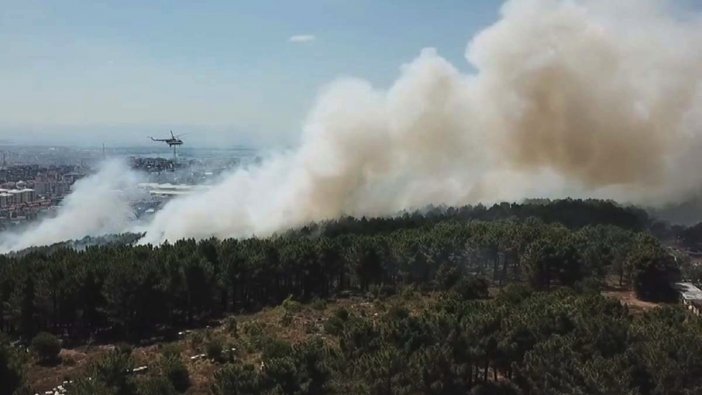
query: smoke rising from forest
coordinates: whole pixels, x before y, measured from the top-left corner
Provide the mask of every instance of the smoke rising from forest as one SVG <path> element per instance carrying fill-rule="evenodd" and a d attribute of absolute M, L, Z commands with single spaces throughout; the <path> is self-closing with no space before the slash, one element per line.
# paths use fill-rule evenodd
<path fill-rule="evenodd" d="M 135 218 L 131 205 L 139 193 L 137 186 L 140 177 L 129 169 L 122 161 L 113 160 L 102 163 L 97 173 L 77 181 L 73 188 L 73 192 L 65 198 L 55 215 L 46 218 L 17 233 L 5 233 L 0 235 L 0 253 L 19 250 L 33 246 L 48 245 L 67 240 L 82 238 L 89 235 L 97 236 L 128 231 L 133 227 Z"/>
<path fill-rule="evenodd" d="M 475 72 L 463 73 L 431 49 L 424 49 L 417 59 L 403 66 L 399 77 L 389 89 L 380 91 L 361 79 L 339 79 L 323 89 L 305 124 L 299 149 L 270 158 L 260 166 L 238 170 L 205 192 L 173 200 L 154 216 L 153 221 L 138 230 L 146 232 L 143 243 L 155 243 L 187 237 L 263 235 L 293 226 L 345 215 L 386 215 L 431 204 L 455 205 L 539 197 L 593 197 L 656 205 L 678 202 L 698 193 L 702 184 L 702 129 L 702 23 L 699 15 L 676 10 L 672 1 L 654 0 L 605 1 L 513 0 L 503 4 L 500 20 L 471 39 L 465 55 Z"/>

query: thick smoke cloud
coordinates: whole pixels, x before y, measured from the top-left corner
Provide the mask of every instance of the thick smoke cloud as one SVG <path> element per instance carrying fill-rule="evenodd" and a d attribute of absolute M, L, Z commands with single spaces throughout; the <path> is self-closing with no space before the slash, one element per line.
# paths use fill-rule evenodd
<path fill-rule="evenodd" d="M 503 10 L 504 18 L 475 39 L 468 51 L 468 59 L 479 69 L 477 98 L 487 110 L 483 126 L 500 134 L 500 140 L 494 148 L 501 150 L 510 166 L 520 169 L 547 168 L 576 181 L 589 189 L 618 184 L 676 189 L 683 186 L 669 183 L 671 177 L 680 178 L 679 158 L 686 155 L 690 143 L 699 144 L 699 119 L 693 112 L 699 107 L 700 79 L 702 75 L 701 26 L 698 19 L 685 21 L 672 15 L 670 1 L 566 2 L 525 0 L 507 3 Z"/>
<path fill-rule="evenodd" d="M 500 20 L 474 37 L 468 45 L 466 58 L 476 71 L 464 74 L 430 48 L 423 50 L 418 58 L 402 67 L 398 80 L 387 90 L 376 89 L 363 80 L 347 79 L 337 81 L 324 88 L 308 117 L 299 149 L 274 156 L 259 166 L 238 170 L 205 192 L 171 201 L 144 228 L 143 244 L 190 237 L 265 235 L 294 225 L 346 215 L 385 215 L 430 204 L 460 204 L 540 197 L 588 197 L 611 198 L 628 202 L 660 205 L 680 201 L 700 191 L 702 156 L 702 26 L 699 15 L 677 10 L 671 0 L 512 0 L 503 4 Z"/>
<path fill-rule="evenodd" d="M 171 202 L 164 208 L 146 230 L 145 242 L 160 242 L 184 237 L 233 236 L 267 233 L 283 228 L 342 215 L 380 215 L 429 204 L 457 204 L 520 199 L 526 197 L 589 196 L 613 198 L 638 203 L 662 203 L 680 199 L 702 186 L 698 166 L 701 121 L 702 27 L 697 15 L 683 15 L 668 2 L 652 0 L 598 1 L 517 0 L 504 3 L 499 21 L 476 36 L 468 46 L 467 59 L 478 72 L 464 75 L 429 48 L 403 69 L 399 78 L 387 91 L 377 90 L 362 80 L 340 80 L 325 88 L 305 125 L 301 147 L 297 151 L 275 158 L 257 169 L 238 171 L 208 193 Z"/>
<path fill-rule="evenodd" d="M 121 161 L 113 160 L 102 164 L 97 173 L 75 182 L 73 192 L 64 199 L 55 216 L 46 218 L 19 233 L 7 233 L 0 235 L 0 253 L 18 250 L 33 246 L 47 245 L 71 239 L 79 239 L 89 235 L 100 235 L 125 232 L 133 226 L 135 217 L 130 204 L 136 199 L 139 193 L 137 189 L 138 177 Z"/>

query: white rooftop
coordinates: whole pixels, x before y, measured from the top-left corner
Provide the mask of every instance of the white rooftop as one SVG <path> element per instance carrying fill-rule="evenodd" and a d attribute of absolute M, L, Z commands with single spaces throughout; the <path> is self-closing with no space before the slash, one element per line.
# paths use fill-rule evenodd
<path fill-rule="evenodd" d="M 702 291 L 697 287 L 691 283 L 687 282 L 681 282 L 675 284 L 675 288 L 680 292 L 683 299 L 688 300 L 702 300 Z"/>
<path fill-rule="evenodd" d="M 202 189 L 207 187 L 200 185 L 178 184 L 163 183 L 165 184 L 153 183 L 141 183 L 137 185 L 142 188 L 159 189 L 178 189 L 183 190 Z"/>

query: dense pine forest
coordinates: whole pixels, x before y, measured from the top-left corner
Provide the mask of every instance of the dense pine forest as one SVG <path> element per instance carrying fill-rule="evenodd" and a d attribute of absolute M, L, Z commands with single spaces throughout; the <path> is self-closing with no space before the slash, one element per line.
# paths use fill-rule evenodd
<path fill-rule="evenodd" d="M 559 200 L 458 208 L 431 208 L 390 218 L 347 218 L 308 226 L 266 238 L 185 240 L 159 246 L 132 245 L 139 235 L 124 235 L 107 242 L 57 245 L 0 257 L 0 376 L 0 395 L 30 391 L 25 372 L 32 363 L 51 363 L 51 343 L 59 340 L 64 348 L 98 344 L 126 343 L 92 365 L 87 377 L 74 377 L 69 394 L 168 394 L 189 391 L 182 352 L 168 347 L 184 330 L 224 324 L 229 347 L 209 333 L 204 340 L 208 358 L 216 363 L 207 391 L 214 394 L 558 394 L 690 394 L 702 392 L 702 324 L 678 305 L 671 283 L 694 273 L 686 259 L 661 242 L 663 238 L 693 245 L 696 241 L 693 230 L 673 229 L 652 220 L 641 210 L 603 201 Z M 280 340 L 253 324 L 238 329 L 237 318 L 272 308 L 281 309 L 283 326 L 319 306 L 328 313 L 319 317 L 323 329 L 310 328 L 302 339 Z M 123 373 L 132 369 L 131 347 L 155 342 L 164 345 L 156 373 L 138 377 Z M 609 287 L 631 288 L 639 299 L 670 304 L 636 315 L 619 301 L 601 295 Z M 373 314 L 360 314 L 352 309 L 323 307 L 341 300 L 357 300 L 383 306 Z M 246 357 L 216 349 L 239 350 L 246 345 Z M 30 359 L 20 351 L 27 346 L 33 353 Z"/>

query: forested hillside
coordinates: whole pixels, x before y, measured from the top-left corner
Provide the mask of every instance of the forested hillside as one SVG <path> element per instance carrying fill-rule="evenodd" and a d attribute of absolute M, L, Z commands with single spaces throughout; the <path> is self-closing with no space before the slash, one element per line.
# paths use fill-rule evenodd
<path fill-rule="evenodd" d="M 11 339 L 28 341 L 43 331 L 60 336 L 64 348 L 96 342 L 174 341 L 182 328 L 197 328 L 228 316 L 254 313 L 265 307 L 352 297 L 374 301 L 393 300 L 383 319 L 339 311 L 324 318 L 324 330 L 269 352 L 263 341 L 250 346 L 262 363 L 255 366 L 233 357 L 219 365 L 211 389 L 215 394 L 271 393 L 298 394 L 339 393 L 404 394 L 507 393 L 642 393 L 695 393 L 702 368 L 702 354 L 696 348 L 702 341 L 699 322 L 675 307 L 633 317 L 619 303 L 597 295 L 608 283 L 632 288 L 641 300 L 674 301 L 676 296 L 669 284 L 681 276 L 674 255 L 646 231 L 651 223 L 644 212 L 607 202 L 566 200 L 490 207 L 442 208 L 385 219 L 346 219 L 310 226 L 271 237 L 239 240 L 184 240 L 160 246 L 103 245 L 77 250 L 61 245 L 0 258 L 0 328 Z M 105 394 L 145 394 L 147 384 L 112 378 L 103 381 Z M 5 346 L 0 354 L 0 380 L 11 380 L 9 372 L 21 371 L 11 348 Z M 407 309 L 400 294 L 433 301 L 429 309 Z M 109 356 L 121 363 L 128 363 L 128 353 Z M 104 393 L 83 383 L 88 392 Z"/>

